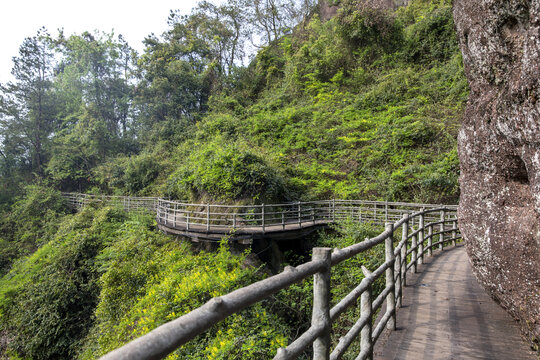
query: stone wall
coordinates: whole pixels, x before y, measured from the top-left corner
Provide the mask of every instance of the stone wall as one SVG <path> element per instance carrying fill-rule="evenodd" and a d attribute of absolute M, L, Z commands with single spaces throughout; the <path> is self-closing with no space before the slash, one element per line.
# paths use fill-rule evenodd
<path fill-rule="evenodd" d="M 454 18 L 471 91 L 458 140 L 458 147 L 461 166 L 460 186 L 461 194 L 459 213 L 460 228 L 465 238 L 467 250 L 477 278 L 489 293 L 521 323 L 525 335 L 537 346 L 540 338 L 540 0 L 529 1 L 509 0 L 454 0 Z"/>

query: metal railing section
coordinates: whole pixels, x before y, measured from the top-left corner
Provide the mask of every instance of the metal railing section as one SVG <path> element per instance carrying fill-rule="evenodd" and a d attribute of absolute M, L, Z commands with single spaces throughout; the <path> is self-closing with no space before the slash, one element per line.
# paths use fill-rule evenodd
<path fill-rule="evenodd" d="M 348 219 L 353 221 L 370 222 L 377 224 L 382 224 L 399 220 L 405 214 L 409 214 L 424 208 L 436 208 L 442 205 L 422 204 L 415 204 L 354 200 L 330 200 L 277 204 L 237 205 L 198 204 L 162 199 L 158 199 L 156 214 L 158 223 L 166 227 L 177 229 L 181 228 L 186 230 L 228 233 L 243 229 L 247 230 L 264 232 L 269 231 L 284 231 L 288 229 L 300 228 L 320 224 L 325 224 Z M 455 210 L 455 207 L 447 207 L 451 210 Z M 439 218 L 430 215 L 433 220 Z"/>
<path fill-rule="evenodd" d="M 76 210 L 78 210 L 91 203 L 106 203 L 113 206 L 121 207 L 127 211 L 149 211 L 155 213 L 157 209 L 159 197 L 138 197 L 122 196 L 100 195 L 77 193 L 62 193 L 62 196 L 66 199 L 68 206 Z"/>
<path fill-rule="evenodd" d="M 153 330 L 147 334 L 103 356 L 102 360 L 131 359 L 160 359 L 211 327 L 217 322 L 258 302 L 293 284 L 314 276 L 312 319 L 311 327 L 286 347 L 278 350 L 274 358 L 278 360 L 297 358 L 308 346 L 313 346 L 313 358 L 317 360 L 340 359 L 355 339 L 360 335 L 360 351 L 356 360 L 372 359 L 374 345 L 385 328 L 396 329 L 396 311 L 402 304 L 403 289 L 406 285 L 407 271 L 412 268 L 415 273 L 418 264 L 422 264 L 425 256 L 431 255 L 434 247 L 442 248 L 449 243 L 455 246 L 460 236 L 457 226 L 456 209 L 452 207 L 436 207 L 415 212 L 401 214 L 399 219 L 395 219 L 395 214 L 387 208 L 388 217 L 396 221 L 387 223 L 384 231 L 375 237 L 342 249 L 314 248 L 311 261 L 295 267 L 286 267 L 283 272 L 225 295 L 213 298 L 202 306 Z M 376 269 L 363 268 L 365 277 L 354 289 L 334 306 L 330 308 L 331 271 L 334 266 L 375 246 L 385 243 L 385 262 Z M 331 349 L 330 335 L 332 324 L 346 309 L 357 304 L 360 298 L 360 317 L 335 347 Z M 296 219 L 316 213 L 316 219 L 325 219 L 349 210 L 335 202 L 335 211 L 330 211 L 333 201 L 304 203 L 307 211 L 301 211 Z M 265 216 L 272 213 L 280 214 L 298 209 L 290 204 L 276 206 L 280 211 L 261 212 L 249 219 L 239 213 L 241 209 L 246 214 L 253 214 L 250 207 L 234 207 L 237 215 L 238 227 L 243 221 L 259 223 L 264 220 L 264 226 L 283 225 L 276 220 L 267 224 Z M 198 204 L 182 204 L 181 212 L 186 212 L 189 207 L 193 207 L 193 215 L 203 223 L 211 212 Z M 373 282 L 384 276 L 386 283 L 384 290 L 375 298 L 372 289 Z M 374 325 L 374 315 L 386 302 L 386 311 Z M 180 203 L 160 201 L 158 207 L 176 205 Z M 235 212 L 224 212 L 224 222 L 229 221 Z M 401 229 L 401 238 L 399 242 L 394 238 L 397 230 Z M 366 202 L 341 202 L 364 206 Z"/>

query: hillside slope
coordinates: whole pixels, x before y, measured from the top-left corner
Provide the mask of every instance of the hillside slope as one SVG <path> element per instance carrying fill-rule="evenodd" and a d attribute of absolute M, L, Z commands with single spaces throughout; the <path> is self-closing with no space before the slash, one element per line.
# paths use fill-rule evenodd
<path fill-rule="evenodd" d="M 456 136 L 468 89 L 453 28 L 451 5 L 446 2 L 415 1 L 395 13 L 359 8 L 354 1 L 344 2 L 336 17 L 323 23 L 316 14 L 308 24 L 261 50 L 248 68 L 241 71 L 232 87 L 224 87 L 209 99 L 207 114 L 193 125 L 181 126 L 179 132 L 155 127 L 146 137 L 147 144 L 141 155 L 125 158 L 114 158 L 95 171 L 102 191 L 139 194 L 158 194 L 195 200 L 226 201 L 280 201 L 300 198 L 357 198 L 389 200 L 456 203 L 458 198 Z"/>
<path fill-rule="evenodd" d="M 162 39 L 149 38 L 147 51 L 133 63 L 126 44 L 107 37 L 100 39 L 86 33 L 80 36 L 29 39 L 60 47 L 63 59 L 41 89 L 47 101 L 47 119 L 31 117 L 18 124 L 17 102 L 8 104 L 8 88 L 3 86 L 0 104 L 2 155 L 0 159 L 0 229 L 0 358 L 94 358 L 205 302 L 211 297 L 267 276 L 252 254 L 230 254 L 225 243 L 213 252 L 199 251 L 153 230 L 154 219 L 95 205 L 77 214 L 68 214 L 58 190 L 118 194 L 151 195 L 212 202 L 267 202 L 330 197 L 454 203 L 458 200 L 456 135 L 468 90 L 454 32 L 450 1 L 416 0 L 392 13 L 360 6 L 357 1 L 343 0 L 334 18 L 322 21 L 316 12 L 292 31 L 273 38 L 246 67 L 230 65 L 229 71 L 221 71 L 205 42 L 185 42 L 205 17 L 182 18 Z M 174 355 L 180 358 L 266 358 L 309 323 L 307 295 L 311 290 L 309 283 L 291 288 L 271 301 L 231 318 Z M 358 242 L 374 230 L 349 224 L 317 240 L 319 245 L 337 247 Z M 378 264 L 383 258 L 380 248 L 346 265 L 337 274 L 349 274 L 334 291 L 339 292 L 361 280 L 360 264 Z M 31 130 L 36 122 L 49 119 L 50 127 L 40 133 L 44 146 L 34 149 L 23 130 Z M 16 91 L 34 91 L 28 83 L 20 83 Z M 336 340 L 340 335 L 340 324 L 336 324 Z"/>

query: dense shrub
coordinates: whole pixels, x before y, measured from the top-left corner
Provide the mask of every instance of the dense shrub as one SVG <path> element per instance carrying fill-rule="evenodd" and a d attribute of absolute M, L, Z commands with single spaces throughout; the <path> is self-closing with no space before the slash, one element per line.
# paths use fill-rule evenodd
<path fill-rule="evenodd" d="M 141 229 L 139 224 L 131 222 L 122 227 L 120 240 L 104 251 L 98 260 L 106 269 L 100 280 L 102 287 L 99 304 L 96 311 L 96 324 L 88 340 L 86 350 L 82 357 L 92 359 L 109 351 L 136 337 L 144 334 L 165 322 L 182 315 L 201 305 L 212 297 L 229 292 L 236 288 L 253 282 L 260 278 L 256 268 L 243 266 L 245 255 L 232 257 L 225 242 L 216 253 L 203 252 L 193 255 L 188 245 L 166 240 L 162 235 Z M 277 316 L 266 311 L 264 305 L 260 304 L 225 320 L 184 346 L 168 358 L 186 359 L 228 359 L 232 358 L 257 359 L 261 356 L 265 358 L 286 342 L 287 329 Z"/>
<path fill-rule="evenodd" d="M 151 185 L 159 175 L 162 170 L 160 163 L 156 161 L 155 154 L 144 153 L 135 157 L 131 157 L 125 170 L 124 179 L 126 188 L 130 194 L 139 194 L 144 191 L 144 189 Z"/>
<path fill-rule="evenodd" d="M 51 188 L 38 185 L 30 185 L 25 187 L 24 193 L 20 198 L 2 218 L 0 222 L 0 274 L 4 273 L 12 262 L 19 257 L 26 255 L 37 249 L 44 239 L 52 235 L 56 231 L 59 219 L 67 212 L 64 200 L 59 192 Z"/>
<path fill-rule="evenodd" d="M 236 145 L 224 145 L 216 142 L 201 144 L 184 160 L 184 164 L 177 169 L 169 178 L 169 187 L 171 196 L 178 198 L 188 197 L 194 200 L 205 198 L 224 200 L 240 200 L 245 199 L 278 201 L 288 199 L 289 192 L 281 174 L 266 162 L 263 158 L 251 151 Z"/>
<path fill-rule="evenodd" d="M 430 64 L 449 60 L 455 53 L 459 52 L 457 38 L 454 32 L 453 18 L 452 13 L 452 8 L 449 4 L 448 6 L 443 6 L 418 18 L 415 24 L 409 27 L 406 46 L 404 52 L 409 61 L 417 63 Z"/>
<path fill-rule="evenodd" d="M 9 335 L 8 351 L 26 358 L 39 359 L 64 358 L 73 358 L 81 346 L 80 342 L 85 336 L 93 322 L 93 312 L 99 297 L 98 272 L 94 264 L 96 256 L 113 237 L 115 230 L 126 218 L 126 214 L 122 211 L 106 208 L 99 210 L 88 208 L 74 217 L 66 218 L 55 235 L 49 238 L 42 238 L 41 241 L 48 242 L 32 255 L 17 262 L 13 269 L 0 280 L 0 330 Z"/>

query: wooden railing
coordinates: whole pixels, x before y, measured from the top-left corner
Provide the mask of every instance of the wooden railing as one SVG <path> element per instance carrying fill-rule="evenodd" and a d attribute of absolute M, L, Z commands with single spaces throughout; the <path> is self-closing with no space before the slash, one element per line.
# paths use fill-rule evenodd
<path fill-rule="evenodd" d="M 396 310 L 401 305 L 407 271 L 416 272 L 418 264 L 422 264 L 424 257 L 432 254 L 433 247 L 441 249 L 449 243 L 455 246 L 460 236 L 458 231 L 455 207 L 432 207 L 411 213 L 412 209 L 422 205 L 416 204 L 336 200 L 289 204 L 244 206 L 192 204 L 159 199 L 156 208 L 158 222 L 164 223 L 185 221 L 185 225 L 228 228 L 286 226 L 294 222 L 300 225 L 316 221 L 333 221 L 344 218 L 377 222 L 381 222 L 381 212 L 387 222 L 384 231 L 375 237 L 342 249 L 314 248 L 311 261 L 295 267 L 286 267 L 283 272 L 225 295 L 213 298 L 205 304 L 189 313 L 162 325 L 143 336 L 105 355 L 101 359 L 160 359 L 227 317 L 292 285 L 314 275 L 312 320 L 311 327 L 285 348 L 280 348 L 273 359 L 295 359 L 309 346 L 313 346 L 313 358 L 319 360 L 340 359 L 355 339 L 360 335 L 361 349 L 356 359 L 372 359 L 374 345 L 385 328 L 396 329 Z M 385 243 L 385 262 L 376 269 L 363 268 L 365 277 L 352 291 L 334 306 L 330 307 L 331 271 L 332 267 L 377 245 Z M 360 298 L 360 317 L 332 351 L 330 340 L 331 324 L 347 309 L 356 304 Z M 387 284 L 383 291 L 374 298 L 372 284 L 383 275 Z M 386 310 L 375 325 L 374 316 L 386 301 Z M 399 242 L 395 239 L 396 231 L 402 234 Z"/>

